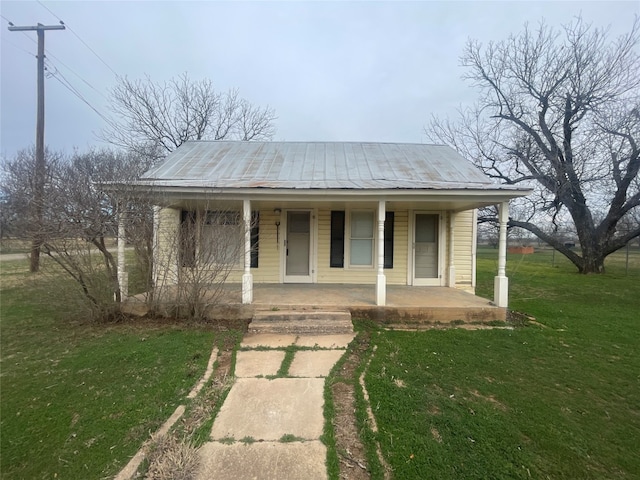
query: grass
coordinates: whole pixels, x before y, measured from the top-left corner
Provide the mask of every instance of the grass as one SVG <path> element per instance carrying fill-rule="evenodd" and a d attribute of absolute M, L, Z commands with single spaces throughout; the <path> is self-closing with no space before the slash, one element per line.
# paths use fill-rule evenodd
<path fill-rule="evenodd" d="M 65 311 L 37 302 L 30 288 L 32 278 L 26 272 L 26 261 L 2 262 L 1 278 L 2 282 L 0 316 L 2 354 L 1 359 L 1 464 L 2 478 L 101 478 L 114 475 L 137 450 L 144 440 L 166 420 L 203 373 L 214 341 L 214 333 L 203 328 L 146 322 L 99 325 L 69 320 Z"/>
<path fill-rule="evenodd" d="M 637 443 L 640 436 L 640 338 L 638 334 L 640 305 L 640 253 L 635 252 L 627 275 L 622 252 L 608 260 L 606 275 L 577 275 L 573 266 L 556 255 L 553 267 L 550 252 L 509 257 L 508 269 L 511 308 L 533 315 L 542 326 L 531 325 L 513 330 L 397 332 L 371 329 L 371 341 L 377 348 L 365 379 L 380 432 L 375 436 L 397 479 L 452 478 L 580 478 L 640 478 L 640 458 L 637 454 Z M 478 293 L 490 297 L 497 253 L 493 251 L 478 252 Z"/>
<path fill-rule="evenodd" d="M 380 432 L 370 432 L 362 392 L 354 380 L 359 430 L 367 448 L 372 478 L 383 478 L 383 468 L 375 457 L 375 442 L 379 442 L 396 478 L 640 478 L 640 461 L 636 454 L 640 428 L 640 410 L 638 313 L 640 309 L 640 251 L 631 251 L 631 268 L 626 272 L 624 251 L 608 259 L 606 276 L 580 276 L 564 258 L 547 252 L 509 257 L 511 308 L 534 315 L 541 326 L 530 325 L 512 330 L 397 332 L 379 330 L 373 324 L 358 324 L 371 337 L 371 345 L 355 375 L 357 379 L 371 356 L 365 380 Z M 203 372 L 211 347 L 222 337 L 202 327 L 143 322 L 102 325 L 71 321 L 68 312 L 36 301 L 24 260 L 1 264 L 1 420 L 1 478 L 101 478 L 113 476 L 180 403 Z M 491 298 L 497 253 L 486 249 L 478 254 L 478 294 Z M 332 479 L 338 471 L 333 429 L 325 427 L 323 438 L 328 445 Z M 286 375 L 295 349 L 285 349 L 289 358 L 277 375 Z M 336 406 L 328 400 L 324 414 L 331 416 Z M 210 430 L 211 418 L 195 437 Z"/>
<path fill-rule="evenodd" d="M 29 253 L 31 250 L 31 246 L 29 241 L 20 239 L 12 238 L 2 238 L 0 241 L 0 254 Z"/>

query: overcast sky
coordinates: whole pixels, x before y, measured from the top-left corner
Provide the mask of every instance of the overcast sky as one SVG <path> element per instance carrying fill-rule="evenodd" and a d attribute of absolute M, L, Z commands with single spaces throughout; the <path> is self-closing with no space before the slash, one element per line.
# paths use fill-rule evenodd
<path fill-rule="evenodd" d="M 102 144 L 96 135 L 106 123 L 96 111 L 108 117 L 108 91 L 117 83 L 117 75 L 136 79 L 148 74 L 154 81 L 163 81 L 187 71 L 192 79 L 210 78 L 219 91 L 235 87 L 252 103 L 274 107 L 277 116 L 275 140 L 425 142 L 423 128 L 432 114 L 453 116 L 458 105 L 473 103 L 477 92 L 460 78 L 464 71 L 457 62 L 468 37 L 483 41 L 500 40 L 521 30 L 525 22 L 538 23 L 543 17 L 552 25 L 566 24 L 578 15 L 597 26 L 609 26 L 613 35 L 629 31 L 635 14 L 640 14 L 640 1 L 559 2 L 521 1 L 324 2 L 110 1 L 1 1 L 1 120 L 0 155 L 9 156 L 35 142 L 36 88 L 36 32 L 8 32 L 8 20 L 16 25 L 57 24 L 61 18 L 71 30 L 46 32 L 46 48 L 50 75 L 46 81 L 46 115 L 45 142 L 52 148 L 69 152 Z M 89 106 L 59 83 L 65 79 L 88 102 Z"/>

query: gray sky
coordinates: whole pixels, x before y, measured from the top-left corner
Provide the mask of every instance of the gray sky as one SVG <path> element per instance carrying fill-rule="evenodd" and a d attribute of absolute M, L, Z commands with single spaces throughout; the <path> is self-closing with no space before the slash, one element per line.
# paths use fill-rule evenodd
<path fill-rule="evenodd" d="M 608 26 L 615 35 L 629 31 L 635 14 L 640 14 L 640 2 L 600 1 L 596 2 L 524 1 L 323 2 L 105 1 L 1 1 L 1 118 L 0 155 L 9 156 L 34 143 L 36 104 L 36 33 L 9 32 L 7 19 L 16 25 L 57 24 L 60 17 L 71 30 L 46 32 L 46 47 L 49 64 L 56 78 L 46 78 L 46 115 L 45 142 L 52 148 L 69 152 L 102 144 L 95 135 L 106 123 L 93 109 L 66 89 L 59 81 L 66 79 L 95 110 L 108 117 L 108 92 L 116 83 L 116 75 L 139 78 L 147 74 L 155 81 L 163 81 L 187 71 L 192 79 L 211 78 L 218 91 L 235 87 L 252 103 L 272 106 L 278 114 L 276 140 L 424 142 L 423 127 L 432 114 L 454 116 L 458 105 L 473 103 L 477 92 L 460 78 L 464 71 L 457 61 L 468 37 L 483 41 L 500 40 L 522 29 L 524 22 L 536 23 L 543 17 L 553 26 L 565 25 L 578 15 L 597 26 Z"/>

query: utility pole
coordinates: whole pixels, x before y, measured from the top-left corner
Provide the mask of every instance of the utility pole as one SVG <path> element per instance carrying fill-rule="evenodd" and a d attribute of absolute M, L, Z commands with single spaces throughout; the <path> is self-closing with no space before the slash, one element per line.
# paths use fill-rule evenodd
<path fill-rule="evenodd" d="M 44 68 L 45 49 L 44 47 L 45 35 L 45 31 L 50 30 L 63 30 L 66 28 L 63 24 L 46 26 L 39 23 L 35 26 L 17 26 L 11 25 L 8 27 L 9 31 L 36 31 L 38 39 L 37 70 L 37 109 L 36 132 L 36 152 L 34 192 L 33 204 L 35 216 L 34 221 L 38 223 L 35 227 L 37 233 L 33 236 L 30 255 L 30 272 L 36 272 L 39 270 L 40 250 L 42 243 L 42 233 L 44 190 L 46 166 L 44 155 Z"/>

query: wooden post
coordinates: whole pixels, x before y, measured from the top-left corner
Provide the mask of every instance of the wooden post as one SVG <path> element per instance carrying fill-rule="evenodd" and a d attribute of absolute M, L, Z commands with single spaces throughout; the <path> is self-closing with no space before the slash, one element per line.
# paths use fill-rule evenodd
<path fill-rule="evenodd" d="M 46 26 L 41 24 L 35 26 L 8 26 L 9 31 L 36 31 L 38 40 L 37 67 L 37 112 L 36 127 L 34 185 L 33 203 L 36 233 L 32 239 L 30 258 L 30 271 L 36 273 L 39 269 L 41 245 L 43 241 L 42 234 L 44 191 L 46 166 L 44 152 L 44 121 L 45 117 L 44 86 L 45 30 L 65 30 L 65 25 Z"/>
<path fill-rule="evenodd" d="M 127 216 L 121 203 L 118 218 L 118 225 L 117 248 L 117 274 L 119 287 L 121 295 L 121 298 L 128 295 L 128 275 L 126 271 L 125 253 L 126 237 L 125 225 L 126 217 Z"/>
<path fill-rule="evenodd" d="M 242 304 L 251 304 L 253 300 L 253 282 L 250 268 L 251 262 L 251 204 L 250 200 L 246 199 L 243 202 L 243 213 L 244 235 L 244 273 L 242 277 Z"/>
<path fill-rule="evenodd" d="M 508 209 L 509 207 L 508 201 L 499 204 L 499 240 L 498 263 L 498 273 L 494 280 L 494 302 L 498 307 L 508 307 L 508 279 L 506 276 L 506 262 L 507 240 L 507 226 L 509 215 Z"/>
<path fill-rule="evenodd" d="M 386 207 L 385 200 L 380 200 L 378 207 L 378 239 L 377 270 L 376 293 L 376 305 L 381 306 L 386 306 L 386 277 L 384 273 L 384 228 L 386 212 Z"/>

